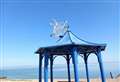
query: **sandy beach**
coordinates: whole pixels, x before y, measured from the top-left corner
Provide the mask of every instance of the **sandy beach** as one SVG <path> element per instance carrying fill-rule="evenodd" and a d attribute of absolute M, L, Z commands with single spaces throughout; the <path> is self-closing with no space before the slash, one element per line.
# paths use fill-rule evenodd
<path fill-rule="evenodd" d="M 4 79 L 0 79 L 0 82 L 38 82 L 38 80 L 16 80 Z M 120 82 L 120 77 L 119 77 L 115 79 L 107 79 L 106 82 Z M 55 79 L 54 82 L 67 82 L 67 79 Z M 101 82 L 101 80 L 99 79 L 91 79 L 90 82 Z M 81 79 L 80 82 L 87 82 L 86 79 Z M 75 82 L 73 80 L 72 78 L 72 82 Z M 48 81 L 50 82 L 50 80 Z M 42 82 L 44 82 L 43 80 Z"/>

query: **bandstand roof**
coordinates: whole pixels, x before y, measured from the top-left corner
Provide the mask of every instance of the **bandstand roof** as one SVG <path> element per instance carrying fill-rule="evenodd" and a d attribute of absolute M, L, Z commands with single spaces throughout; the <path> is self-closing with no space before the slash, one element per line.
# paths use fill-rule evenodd
<path fill-rule="evenodd" d="M 92 43 L 79 38 L 70 31 L 69 31 L 65 33 L 64 37 L 55 44 L 51 46 L 43 47 L 41 47 L 34 53 L 38 54 L 42 54 L 46 51 L 48 51 L 50 55 L 68 55 L 66 54 L 70 55 L 71 53 L 71 49 L 74 47 L 76 47 L 78 53 L 79 51 L 80 54 L 89 53 L 95 53 L 99 47 L 101 50 L 102 51 L 104 51 L 106 46 L 106 44 L 102 44 Z"/>

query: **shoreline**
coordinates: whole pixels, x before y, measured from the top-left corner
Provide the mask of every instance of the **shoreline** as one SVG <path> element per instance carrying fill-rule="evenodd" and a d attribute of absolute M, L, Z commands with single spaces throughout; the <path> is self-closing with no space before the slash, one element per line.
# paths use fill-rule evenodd
<path fill-rule="evenodd" d="M 0 79 L 1 82 L 38 82 L 38 79 Z M 120 81 L 120 77 L 112 79 L 108 78 L 107 77 L 106 82 L 119 82 Z M 67 82 L 67 79 L 54 79 L 54 82 Z M 101 82 L 101 79 L 100 78 L 96 78 L 94 79 L 90 79 L 90 82 Z M 87 79 L 80 79 L 80 82 L 87 82 Z M 75 80 L 73 79 L 71 79 L 72 82 Z M 43 78 L 42 81 L 43 82 L 44 82 Z M 50 78 L 49 81 L 47 82 L 50 82 Z"/>

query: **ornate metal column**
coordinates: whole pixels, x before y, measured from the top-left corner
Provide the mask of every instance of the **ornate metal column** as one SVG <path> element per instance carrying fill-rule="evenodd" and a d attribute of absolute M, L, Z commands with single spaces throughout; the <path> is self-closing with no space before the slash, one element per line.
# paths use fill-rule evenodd
<path fill-rule="evenodd" d="M 50 58 L 50 78 L 51 82 L 53 82 L 53 55 L 51 55 Z"/>
<path fill-rule="evenodd" d="M 84 55 L 84 59 L 86 72 L 87 82 L 90 82 L 89 75 L 88 66 L 87 59 L 88 57 L 86 53 Z"/>
<path fill-rule="evenodd" d="M 42 82 L 42 61 L 43 57 L 42 54 L 39 54 L 39 82 Z"/>
<path fill-rule="evenodd" d="M 70 71 L 70 58 L 68 54 L 66 60 L 67 61 L 67 65 L 68 73 L 68 82 L 71 82 L 71 78 Z"/>
<path fill-rule="evenodd" d="M 49 60 L 48 52 L 45 52 L 44 57 L 44 82 L 48 82 L 48 58 Z"/>
<path fill-rule="evenodd" d="M 100 69 L 102 82 L 106 82 L 104 72 L 102 60 L 101 55 L 101 48 L 99 48 L 97 52 L 97 56 Z"/>
<path fill-rule="evenodd" d="M 77 50 L 78 49 L 74 48 L 72 50 L 72 56 L 71 54 L 72 58 L 74 69 L 75 82 L 79 82 L 79 76 L 78 72 L 79 74 L 78 69 L 78 55 Z"/>

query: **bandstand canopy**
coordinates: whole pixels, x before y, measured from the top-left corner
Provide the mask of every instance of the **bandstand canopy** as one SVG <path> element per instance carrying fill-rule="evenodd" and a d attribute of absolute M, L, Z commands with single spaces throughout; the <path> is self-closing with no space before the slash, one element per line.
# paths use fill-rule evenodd
<path fill-rule="evenodd" d="M 48 51 L 50 55 L 71 55 L 71 49 L 75 47 L 76 48 L 78 53 L 80 54 L 89 53 L 95 53 L 98 49 L 98 48 L 102 51 L 104 51 L 106 46 L 106 44 L 102 44 L 92 43 L 79 38 L 70 31 L 69 31 L 67 32 L 66 32 L 62 39 L 61 39 L 54 45 L 45 47 L 41 47 L 34 53 L 39 54 L 40 54 L 40 55 L 44 53 L 46 51 Z"/>

